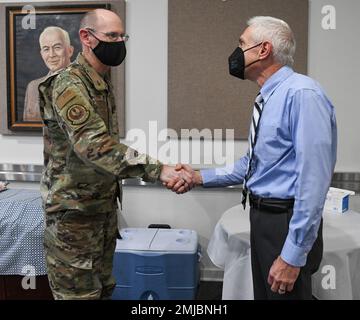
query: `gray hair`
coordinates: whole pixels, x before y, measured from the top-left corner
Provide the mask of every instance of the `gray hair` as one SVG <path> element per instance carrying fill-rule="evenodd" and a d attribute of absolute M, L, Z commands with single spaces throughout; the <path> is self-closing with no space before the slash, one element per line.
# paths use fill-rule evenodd
<path fill-rule="evenodd" d="M 283 65 L 293 66 L 294 61 L 294 57 L 296 49 L 296 42 L 292 31 L 288 24 L 284 21 L 273 17 L 265 16 L 257 16 L 252 18 L 247 22 L 248 26 L 252 27 L 252 37 L 255 42 L 258 43 L 265 41 L 269 41 L 273 47 L 273 54 L 275 61 Z"/>
<path fill-rule="evenodd" d="M 43 37 L 46 34 L 52 32 L 57 32 L 62 34 L 64 41 L 67 46 L 69 46 L 71 45 L 70 38 L 68 32 L 61 28 L 56 26 L 48 26 L 50 27 L 46 27 L 42 32 L 39 37 L 39 43 L 41 47 L 41 41 Z"/>

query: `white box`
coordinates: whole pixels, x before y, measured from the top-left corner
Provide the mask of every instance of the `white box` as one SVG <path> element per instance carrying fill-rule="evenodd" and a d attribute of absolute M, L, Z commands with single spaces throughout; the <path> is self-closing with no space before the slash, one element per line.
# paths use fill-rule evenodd
<path fill-rule="evenodd" d="M 343 213 L 349 210 L 349 196 L 355 194 L 355 192 L 353 191 L 342 189 L 334 188 L 330 187 L 328 192 L 327 195 L 324 207 L 324 211 L 334 213 Z"/>

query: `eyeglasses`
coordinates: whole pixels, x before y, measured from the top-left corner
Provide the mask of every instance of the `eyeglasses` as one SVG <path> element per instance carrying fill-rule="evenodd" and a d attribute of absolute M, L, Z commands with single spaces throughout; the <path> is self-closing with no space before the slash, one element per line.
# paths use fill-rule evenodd
<path fill-rule="evenodd" d="M 100 33 L 104 35 L 111 41 L 116 41 L 121 40 L 125 42 L 129 40 L 129 35 L 127 34 L 120 34 L 116 32 L 104 32 L 94 30 L 96 29 L 89 28 L 87 28 L 85 29 L 94 33 Z"/>

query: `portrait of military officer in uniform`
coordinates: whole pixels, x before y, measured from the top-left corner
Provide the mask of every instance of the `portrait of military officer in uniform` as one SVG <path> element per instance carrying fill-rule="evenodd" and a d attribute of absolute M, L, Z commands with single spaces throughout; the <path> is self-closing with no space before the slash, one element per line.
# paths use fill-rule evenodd
<path fill-rule="evenodd" d="M 41 118 L 39 104 L 38 85 L 55 72 L 66 67 L 70 64 L 70 60 L 74 52 L 74 48 L 71 44 L 68 32 L 61 28 L 56 26 L 49 26 L 44 29 L 40 35 L 39 39 L 40 51 L 41 56 L 46 66 L 49 70 L 48 74 L 43 77 L 30 81 L 26 89 L 24 105 L 23 121 L 32 122 L 40 122 Z"/>

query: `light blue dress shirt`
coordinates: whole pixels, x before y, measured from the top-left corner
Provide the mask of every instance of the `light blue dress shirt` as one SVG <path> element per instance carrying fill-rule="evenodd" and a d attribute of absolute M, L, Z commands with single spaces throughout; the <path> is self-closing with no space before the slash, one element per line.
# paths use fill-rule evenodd
<path fill-rule="evenodd" d="M 311 78 L 294 72 L 290 67 L 284 66 L 270 77 L 261 88 L 260 92 L 264 100 L 264 107 L 259 125 L 258 138 L 255 146 L 252 165 L 253 173 L 247 183 L 248 188 L 253 195 L 268 198 L 295 199 L 293 215 L 289 225 L 289 231 L 281 253 L 282 259 L 293 266 L 304 266 L 309 252 L 316 240 L 327 192 L 330 185 L 336 161 L 337 147 L 337 128 L 334 108 L 319 84 Z M 246 172 L 249 159 L 246 155 L 231 165 L 221 168 L 201 170 L 204 187 L 217 187 L 228 186 L 242 183 Z"/>

